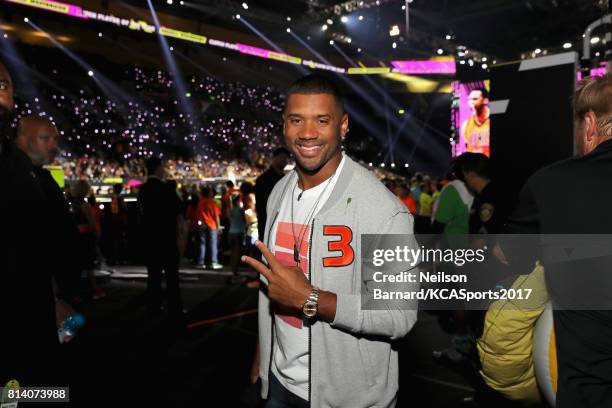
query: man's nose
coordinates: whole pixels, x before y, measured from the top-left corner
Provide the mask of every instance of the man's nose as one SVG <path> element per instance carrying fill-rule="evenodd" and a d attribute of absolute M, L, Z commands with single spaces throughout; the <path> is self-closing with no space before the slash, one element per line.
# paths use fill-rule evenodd
<path fill-rule="evenodd" d="M 302 139 L 312 139 L 317 138 L 318 134 L 318 131 L 315 124 L 314 123 L 310 121 L 306 121 L 298 137 Z"/>

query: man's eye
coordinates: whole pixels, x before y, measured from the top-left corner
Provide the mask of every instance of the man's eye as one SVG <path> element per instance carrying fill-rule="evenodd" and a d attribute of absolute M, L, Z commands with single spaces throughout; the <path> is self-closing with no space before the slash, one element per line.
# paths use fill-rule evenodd
<path fill-rule="evenodd" d="M 291 119 L 290 122 L 292 124 L 298 124 L 302 121 L 299 119 L 293 118 L 295 119 Z"/>

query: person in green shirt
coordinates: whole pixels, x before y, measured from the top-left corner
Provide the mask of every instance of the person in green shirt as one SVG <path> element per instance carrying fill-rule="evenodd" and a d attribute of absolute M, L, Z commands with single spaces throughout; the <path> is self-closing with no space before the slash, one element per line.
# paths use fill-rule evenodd
<path fill-rule="evenodd" d="M 453 173 L 457 177 L 445 186 L 440 193 L 437 205 L 433 215 L 432 234 L 442 234 L 442 247 L 449 248 L 465 248 L 469 231 L 470 210 L 474 200 L 464 181 L 464 176 L 462 170 L 462 156 L 458 156 L 453 163 Z M 468 357 L 474 350 L 474 339 L 469 329 L 464 310 L 457 310 L 441 316 L 453 324 L 453 337 L 450 347 L 443 350 L 433 350 L 433 357 L 437 360 L 445 360 L 455 363 L 463 363 L 467 361 Z M 448 263 L 445 268 L 453 268 Z"/>
<path fill-rule="evenodd" d="M 458 178 L 448 183 L 442 190 L 438 198 L 438 204 L 435 213 L 433 216 L 434 224 L 433 229 L 434 233 L 455 234 L 469 234 L 469 221 L 470 211 L 474 198 L 467 188 L 464 182 Z M 463 177 L 459 174 L 458 177 Z"/>

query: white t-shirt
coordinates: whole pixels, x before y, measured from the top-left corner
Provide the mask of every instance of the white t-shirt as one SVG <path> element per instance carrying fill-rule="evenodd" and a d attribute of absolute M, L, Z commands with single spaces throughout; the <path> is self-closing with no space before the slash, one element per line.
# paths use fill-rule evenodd
<path fill-rule="evenodd" d="M 279 213 L 271 232 L 270 238 L 271 246 L 276 257 L 284 266 L 295 266 L 294 255 L 294 242 L 298 242 L 298 246 L 300 257 L 300 268 L 307 277 L 309 269 L 309 254 L 312 220 L 328 199 L 336 183 L 345 160 L 343 155 L 340 164 L 332 177 L 312 188 L 302 192 L 299 186 L 289 185 L 288 191 L 281 204 Z M 308 342 L 308 327 L 305 327 L 303 318 L 283 315 L 279 311 L 275 311 L 275 326 L 272 371 L 282 385 L 291 392 L 303 399 L 308 400 L 308 369 L 309 365 Z M 292 217 L 290 200 L 293 200 L 293 220 Z"/>

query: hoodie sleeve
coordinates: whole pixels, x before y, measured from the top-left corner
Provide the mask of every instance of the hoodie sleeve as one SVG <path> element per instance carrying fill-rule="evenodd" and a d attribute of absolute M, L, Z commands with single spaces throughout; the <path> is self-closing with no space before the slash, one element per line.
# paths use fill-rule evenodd
<path fill-rule="evenodd" d="M 385 310 L 362 310 L 362 293 L 352 294 L 337 293 L 337 304 L 335 317 L 332 326 L 357 334 L 376 335 L 396 339 L 403 337 L 409 332 L 416 322 L 417 318 L 417 301 L 384 301 Z M 410 239 L 410 245 L 419 248 L 413 235 L 413 218 L 404 210 L 398 210 L 395 214 L 380 223 L 376 229 L 371 231 L 363 231 L 359 233 L 382 234 L 401 234 Z M 403 290 L 417 291 L 419 287 L 418 283 L 402 284 Z M 356 260 L 358 264 L 356 270 L 361 273 L 361 260 L 359 256 Z M 380 237 L 381 243 L 388 239 L 394 239 L 387 235 Z M 364 287 L 368 287 L 367 282 L 369 278 L 366 278 Z M 403 285 L 410 285 L 409 288 Z"/>

